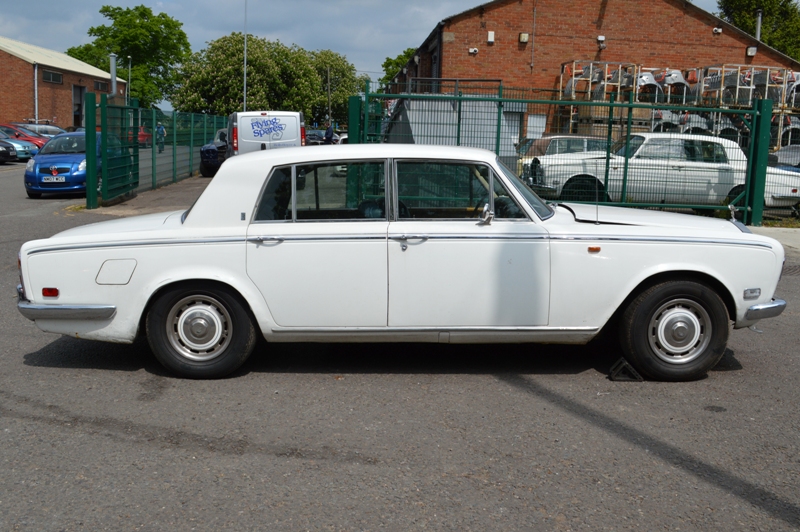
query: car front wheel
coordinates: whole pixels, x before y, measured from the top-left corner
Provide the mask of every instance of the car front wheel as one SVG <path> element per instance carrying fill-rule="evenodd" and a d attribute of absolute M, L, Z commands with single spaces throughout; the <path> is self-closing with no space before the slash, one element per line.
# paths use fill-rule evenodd
<path fill-rule="evenodd" d="M 646 377 L 657 380 L 672 381 L 694 380 L 702 377 L 719 362 L 724 353 L 729 331 L 729 319 L 726 307 L 720 297 L 707 286 L 691 281 L 669 281 L 654 286 L 639 294 L 626 308 L 621 320 L 620 338 L 624 354 L 631 365 Z"/>
<path fill-rule="evenodd" d="M 223 287 L 207 287 L 199 283 L 171 287 L 156 299 L 147 316 L 146 325 L 149 344 L 159 362 L 176 375 L 188 378 L 218 378 L 226 376 L 240 367 L 253 351 L 256 341 L 256 331 L 245 304 L 238 295 Z"/>

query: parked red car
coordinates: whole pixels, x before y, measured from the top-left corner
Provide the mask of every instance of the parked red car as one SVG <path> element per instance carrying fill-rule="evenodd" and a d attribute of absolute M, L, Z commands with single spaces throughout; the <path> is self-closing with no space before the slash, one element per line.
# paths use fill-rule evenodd
<path fill-rule="evenodd" d="M 34 143 L 40 150 L 49 139 L 49 138 L 43 136 L 19 126 L 11 124 L 0 124 L 0 131 L 6 133 L 9 137 Z"/>
<path fill-rule="evenodd" d="M 139 146 L 147 148 L 152 145 L 153 136 L 151 130 L 150 130 L 144 126 L 138 126 L 138 142 Z M 133 132 L 129 130 L 128 137 L 128 142 L 131 143 L 133 142 Z"/>

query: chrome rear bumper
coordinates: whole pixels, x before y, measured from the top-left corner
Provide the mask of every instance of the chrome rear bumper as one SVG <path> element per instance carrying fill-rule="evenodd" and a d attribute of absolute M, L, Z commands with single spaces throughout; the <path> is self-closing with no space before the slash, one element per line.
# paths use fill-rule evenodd
<path fill-rule="evenodd" d="M 21 285 L 17 285 L 18 301 L 17 305 L 20 313 L 25 317 L 33 321 L 39 319 L 84 320 L 104 320 L 112 318 L 116 312 L 116 307 L 112 305 L 45 305 L 33 304 L 25 298 Z"/>

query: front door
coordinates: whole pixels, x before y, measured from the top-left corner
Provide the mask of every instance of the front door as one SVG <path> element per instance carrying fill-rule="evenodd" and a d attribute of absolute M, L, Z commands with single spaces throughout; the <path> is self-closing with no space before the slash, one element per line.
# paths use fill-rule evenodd
<path fill-rule="evenodd" d="M 397 220 L 389 223 L 389 303 L 388 322 L 390 327 L 485 328 L 545 325 L 548 321 L 549 297 L 549 242 L 545 230 L 531 221 L 489 167 L 481 163 L 424 161 L 397 161 L 395 165 L 397 200 Z M 496 214 L 489 224 L 480 220 L 487 205 Z"/>

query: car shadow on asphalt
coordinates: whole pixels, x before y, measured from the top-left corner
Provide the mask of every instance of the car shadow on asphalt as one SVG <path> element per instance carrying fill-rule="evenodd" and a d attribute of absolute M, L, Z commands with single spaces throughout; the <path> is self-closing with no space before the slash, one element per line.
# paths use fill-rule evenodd
<path fill-rule="evenodd" d="M 611 367 L 622 356 L 619 347 L 608 341 L 594 341 L 584 346 L 527 344 L 474 344 L 466 345 L 411 343 L 270 343 L 259 341 L 253 354 L 243 366 L 228 378 L 234 378 L 250 373 L 437 374 L 492 374 L 567 375 L 593 372 L 600 378 L 606 378 Z M 27 366 L 138 372 L 141 368 L 154 375 L 166 377 L 171 376 L 156 360 L 145 340 L 139 338 L 133 345 L 104 343 L 62 336 L 37 351 L 24 355 L 24 362 Z M 722 361 L 711 371 L 736 371 L 744 369 L 731 350 L 727 349 Z"/>

